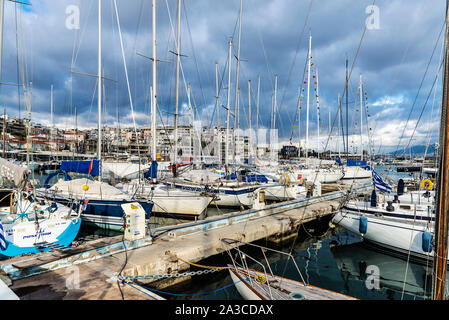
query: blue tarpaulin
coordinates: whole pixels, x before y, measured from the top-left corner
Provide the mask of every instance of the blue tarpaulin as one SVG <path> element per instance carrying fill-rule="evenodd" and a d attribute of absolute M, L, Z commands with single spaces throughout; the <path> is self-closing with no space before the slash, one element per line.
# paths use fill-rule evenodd
<path fill-rule="evenodd" d="M 97 160 L 89 160 L 85 161 L 62 161 L 61 163 L 60 170 L 68 172 L 78 173 L 85 174 L 89 174 L 92 176 L 99 176 L 99 161 Z M 90 168 L 90 167 L 92 163 L 92 166 L 91 171 Z"/>

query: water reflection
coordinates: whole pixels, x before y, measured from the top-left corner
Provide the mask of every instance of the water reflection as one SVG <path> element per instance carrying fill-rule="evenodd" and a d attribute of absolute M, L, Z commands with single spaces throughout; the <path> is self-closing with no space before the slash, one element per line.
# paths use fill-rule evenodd
<path fill-rule="evenodd" d="M 367 278 L 374 274 L 367 270 L 379 270 L 379 275 L 378 280 L 379 290 L 388 289 L 400 294 L 401 298 L 407 295 L 419 298 L 429 298 L 431 289 L 432 279 L 432 269 L 431 265 L 419 264 L 376 251 L 372 246 L 363 242 L 359 242 L 346 245 L 337 245 L 330 248 L 338 268 L 345 283 L 347 290 L 352 291 L 351 286 L 361 284 L 350 280 L 354 279 L 366 283 L 375 278 Z"/>

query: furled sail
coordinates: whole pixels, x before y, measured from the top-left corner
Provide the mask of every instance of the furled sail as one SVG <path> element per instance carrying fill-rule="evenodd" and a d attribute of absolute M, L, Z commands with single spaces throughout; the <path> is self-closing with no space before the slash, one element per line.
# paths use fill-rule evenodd
<path fill-rule="evenodd" d="M 23 188 L 28 177 L 28 170 L 26 167 L 22 167 L 7 160 L 0 157 L 0 177 L 6 179 L 14 184 L 14 186 L 19 188 Z"/>

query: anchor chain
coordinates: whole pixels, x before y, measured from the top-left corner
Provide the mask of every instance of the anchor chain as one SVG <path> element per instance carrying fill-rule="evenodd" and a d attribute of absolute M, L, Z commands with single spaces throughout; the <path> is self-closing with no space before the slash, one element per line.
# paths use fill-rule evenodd
<path fill-rule="evenodd" d="M 150 275 L 145 275 L 129 276 L 121 275 L 117 276 L 118 281 L 119 280 L 142 280 L 155 279 L 174 278 L 199 275 L 211 273 L 216 272 L 221 270 L 219 269 L 210 269 L 206 270 L 203 270 L 195 271 L 180 273 L 162 274 Z"/>

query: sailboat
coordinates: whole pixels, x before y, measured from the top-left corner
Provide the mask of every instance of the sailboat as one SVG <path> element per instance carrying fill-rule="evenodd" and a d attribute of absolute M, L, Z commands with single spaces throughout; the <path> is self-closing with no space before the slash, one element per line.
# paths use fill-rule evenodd
<path fill-rule="evenodd" d="M 309 35 L 309 47 L 307 57 L 307 79 L 305 79 L 304 84 L 307 84 L 306 116 L 306 129 L 305 152 L 305 164 L 292 168 L 293 176 L 300 180 L 304 179 L 316 183 L 337 183 L 343 176 L 341 169 L 328 165 L 323 164 L 327 161 L 317 159 L 309 158 L 309 122 L 310 96 L 310 86 L 312 74 L 312 66 L 314 65 L 312 62 L 312 35 Z M 318 134 L 317 133 L 318 145 L 319 143 L 319 133 L 320 129 L 319 124 L 319 100 L 317 100 Z M 301 88 L 299 102 L 299 113 L 301 109 L 300 105 L 302 101 L 304 88 Z M 315 80 L 314 82 L 318 89 L 318 80 L 317 75 L 314 75 Z M 314 95 L 319 99 L 318 92 Z"/>
<path fill-rule="evenodd" d="M 237 240 L 227 238 L 220 240 L 226 245 L 226 249 L 232 261 L 228 266 L 231 277 L 240 295 L 246 300 L 358 300 L 358 299 L 339 293 L 311 285 L 306 283 L 294 259 L 291 255 L 284 252 Z M 266 260 L 266 251 L 271 251 L 280 254 L 286 255 L 293 263 L 302 281 L 298 281 L 275 275 L 270 268 L 268 261 L 266 261 L 267 267 L 263 264 L 242 251 L 236 245 L 245 245 L 255 247 L 261 249 Z M 255 263 L 260 267 L 261 271 L 254 270 L 247 266 L 251 263 Z M 231 250 L 237 251 L 236 255 L 231 254 Z"/>
<path fill-rule="evenodd" d="M 405 255 L 409 254 L 422 259 L 429 259 L 434 253 L 431 240 L 434 222 L 434 203 L 428 200 L 423 196 L 421 201 L 400 192 L 401 201 L 398 194 L 394 195 L 391 201 L 391 196 L 380 194 L 373 190 L 370 197 L 361 201 L 359 200 L 351 200 L 346 203 L 340 211 L 336 213 L 332 220 L 333 223 L 341 226 L 349 230 L 354 233 L 361 235 L 364 239 L 393 251 L 399 252 Z"/>
<path fill-rule="evenodd" d="M 116 186 L 123 191 L 130 194 L 134 194 L 142 198 L 151 200 L 154 204 L 152 212 L 160 216 L 173 217 L 173 216 L 185 219 L 194 219 L 199 217 L 206 209 L 213 199 L 213 197 L 204 191 L 197 192 L 193 190 L 187 191 L 173 187 L 169 184 L 157 180 L 158 170 L 156 143 L 157 139 L 156 123 L 157 101 L 157 53 L 156 30 L 156 1 L 153 2 L 153 85 L 151 92 L 151 98 L 152 158 L 153 160 L 149 169 L 147 172 L 145 181 L 135 180 L 128 183 L 122 183 Z M 179 99 L 178 100 L 179 81 L 180 49 L 181 0 L 178 0 L 178 26 L 176 80 L 176 98 L 175 137 L 174 166 L 177 166 L 177 118 Z"/>
<path fill-rule="evenodd" d="M 360 75 L 359 92 L 360 102 L 359 106 L 360 112 L 360 143 L 361 153 L 360 160 L 352 160 L 348 158 L 345 165 L 342 165 L 342 169 L 344 174 L 341 180 L 342 183 L 351 185 L 358 184 L 363 184 L 371 180 L 372 176 L 372 169 L 364 158 L 363 141 L 363 116 L 364 102 L 362 75 Z M 348 110 L 348 84 L 349 80 L 347 77 L 346 84 L 346 104 Z M 347 146 L 346 146 L 348 154 L 349 155 L 348 137 L 347 140 Z M 348 68 L 348 64 L 346 59 L 346 69 Z M 348 129 L 347 134 L 348 136 Z"/>
<path fill-rule="evenodd" d="M 29 161 L 30 152 L 27 144 L 27 159 L 26 166 L 21 166 L 0 157 L 0 176 L 3 186 L 9 187 L 2 190 L 2 198 L 0 202 L 0 257 L 7 258 L 25 254 L 30 254 L 57 249 L 67 250 L 76 237 L 81 225 L 80 211 L 76 212 L 72 208 L 60 205 L 45 199 L 41 200 L 37 199 L 34 188 L 29 179 L 29 166 L 33 163 Z M 4 1 L 0 1 L 0 81 L 2 72 L 1 71 L 3 51 L 3 33 Z M 30 102 L 24 100 L 28 113 L 28 124 L 26 129 L 27 143 L 28 138 L 31 109 Z M 26 98 L 25 84 L 24 93 Z M 4 152 L 6 147 L 4 142 Z"/>
<path fill-rule="evenodd" d="M 190 175 L 186 172 L 177 176 L 166 180 L 170 185 L 180 190 L 200 192 L 212 194 L 214 198 L 209 205 L 213 206 L 234 207 L 252 207 L 256 198 L 255 192 L 262 186 L 257 183 L 250 183 L 246 181 L 240 181 L 227 178 L 232 172 L 232 167 L 230 161 L 231 156 L 229 143 L 232 139 L 235 150 L 235 136 L 230 134 L 230 113 L 231 67 L 233 55 L 232 52 L 232 39 L 229 42 L 228 67 L 228 74 L 227 115 L 225 144 L 224 171 L 220 162 L 220 169 L 211 172 L 206 170 L 198 176 Z M 237 114 L 238 94 L 239 89 L 238 85 L 239 71 L 240 45 L 238 50 L 237 63 L 236 91 L 235 108 L 235 114 Z M 240 6 L 239 31 L 239 44 L 240 44 L 242 17 L 242 0 Z M 234 133 L 237 125 L 235 116 L 234 125 Z M 235 161 L 235 152 L 233 152 L 234 156 Z"/>
<path fill-rule="evenodd" d="M 449 227 L 448 214 L 449 209 L 448 205 L 449 177 L 449 129 L 448 125 L 449 121 L 448 110 L 449 100 L 449 86 L 448 82 L 449 62 L 449 0 L 446 0 L 446 6 L 445 27 L 444 60 L 442 98 L 440 128 L 440 139 L 439 144 L 440 148 L 438 166 L 437 182 L 436 186 L 435 217 L 434 241 L 435 247 L 435 255 L 433 267 L 434 274 L 433 289 L 432 291 L 434 300 L 442 300 L 447 298 L 446 285 L 446 276 L 448 257 L 448 247 Z"/>
<path fill-rule="evenodd" d="M 449 120 L 447 115 L 449 91 L 447 74 L 449 70 L 449 53 L 448 49 L 449 33 L 448 15 L 449 1 L 446 1 L 446 24 L 442 97 L 440 132 L 440 150 L 438 170 L 434 201 L 431 193 L 432 183 L 422 183 L 423 193 L 418 193 L 414 196 L 403 193 L 400 187 L 392 200 L 379 202 L 375 190 L 371 193 L 370 201 L 350 201 L 341 212 L 337 213 L 332 220 L 334 224 L 339 224 L 353 232 L 362 235 L 364 239 L 395 251 L 433 261 L 434 269 L 434 299 L 443 299 L 445 294 L 444 290 L 448 257 L 448 201 L 449 136 L 448 127 Z M 373 179 L 375 186 L 384 192 L 388 192 L 378 179 Z M 421 196 L 425 196 L 428 201 L 421 201 Z"/>
<path fill-rule="evenodd" d="M 114 229 L 121 230 L 123 226 L 123 213 L 121 205 L 126 203 L 137 202 L 143 207 L 146 213 L 146 219 L 149 218 L 154 203 L 148 199 L 143 199 L 132 194 L 128 194 L 102 181 L 102 126 L 101 122 L 102 100 L 102 78 L 101 23 L 102 12 L 101 9 L 101 0 L 98 0 L 98 86 L 97 90 L 98 96 L 98 130 L 97 153 L 97 160 L 85 161 L 63 161 L 61 164 L 61 171 L 87 174 L 90 178 L 94 176 L 98 177 L 98 182 L 87 178 L 65 180 L 61 179 L 49 188 L 42 188 L 37 192 L 41 198 L 45 198 L 49 197 L 55 201 L 65 204 L 76 202 L 82 197 L 88 197 L 82 215 L 85 222 L 107 229 Z"/>
<path fill-rule="evenodd" d="M 14 188 L 12 192 L 3 198 L 9 198 L 9 203 L 2 202 L 0 209 L 0 257 L 12 257 L 23 254 L 30 254 L 57 249 L 67 250 L 76 237 L 81 225 L 80 210 L 76 211 L 72 207 L 64 206 L 48 200 L 38 199 L 32 189 L 28 188 L 29 184 L 28 175 L 28 169 L 12 163 L 0 157 L 0 176 L 10 184 Z"/>

